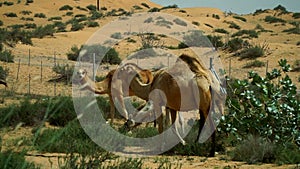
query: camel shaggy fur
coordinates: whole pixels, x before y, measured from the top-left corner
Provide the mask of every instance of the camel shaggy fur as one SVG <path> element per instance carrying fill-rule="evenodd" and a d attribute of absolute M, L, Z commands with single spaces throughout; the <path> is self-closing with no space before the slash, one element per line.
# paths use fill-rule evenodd
<path fill-rule="evenodd" d="M 124 68 L 120 72 L 123 77 L 137 75 L 132 81 L 123 81 L 123 83 L 128 83 L 132 91 L 139 97 L 143 98 L 143 99 L 152 101 L 154 105 L 155 116 L 158 117 L 159 132 L 163 133 L 163 126 L 161 112 L 162 114 L 161 107 L 164 106 L 169 107 L 170 109 L 173 124 L 176 119 L 176 111 L 187 111 L 197 109 L 199 109 L 200 117 L 200 125 L 197 139 L 199 136 L 206 120 L 208 119 L 208 123 L 213 130 L 215 127 L 209 114 L 211 107 L 213 93 L 218 96 L 219 92 L 213 92 L 211 89 L 217 90 L 220 85 L 213 79 L 213 75 L 209 73 L 209 70 L 204 67 L 199 60 L 188 55 L 183 54 L 179 58 L 172 70 L 167 71 L 163 70 L 160 70 L 155 73 L 153 81 L 149 84 L 145 84 L 140 81 L 137 72 L 134 71 L 140 68 L 136 65 L 124 65 Z M 215 132 L 213 132 L 211 137 L 212 139 L 212 147 L 210 152 L 210 156 L 214 156 L 215 150 Z M 183 65 L 184 62 L 195 75 L 190 76 L 188 72 L 180 69 Z M 175 133 L 184 145 L 184 141 L 179 134 L 175 125 Z M 141 113 L 142 115 L 137 114 L 135 118 L 144 118 L 146 113 Z M 223 114 L 223 105 L 219 105 L 219 109 Z M 213 83 L 217 84 L 212 85 Z"/>

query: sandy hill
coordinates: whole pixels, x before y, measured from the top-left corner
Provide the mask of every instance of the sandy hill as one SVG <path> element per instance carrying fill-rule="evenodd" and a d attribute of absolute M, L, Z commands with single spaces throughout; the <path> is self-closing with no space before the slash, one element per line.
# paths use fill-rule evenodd
<path fill-rule="evenodd" d="M 259 61 L 268 62 L 268 71 L 278 66 L 278 59 L 285 58 L 292 64 L 299 59 L 300 48 L 299 44 L 300 34 L 291 34 L 282 31 L 295 27 L 295 23 L 300 21 L 300 19 L 295 19 L 292 13 L 280 14 L 280 11 L 272 10 L 267 10 L 255 15 L 251 14 L 245 15 L 230 14 L 214 8 L 165 8 L 161 12 L 177 16 L 186 22 L 190 22 L 195 25 L 207 35 L 221 36 L 224 42 L 228 41 L 231 35 L 241 30 L 253 30 L 260 32 L 258 38 L 243 38 L 253 44 L 260 45 L 267 44 L 267 50 L 265 56 L 258 58 Z M 66 54 L 74 44 L 79 46 L 85 43 L 93 33 L 106 24 L 114 20 L 127 17 L 123 16 L 113 16 L 109 15 L 95 20 L 101 26 L 97 27 L 89 27 L 85 26 L 84 29 L 77 31 L 70 31 L 70 24 L 66 25 L 67 32 L 63 32 L 55 33 L 54 36 L 47 36 L 43 38 L 32 38 L 33 45 L 26 45 L 18 42 L 14 48 L 5 45 L 15 56 L 15 63 L 9 64 L 11 77 L 7 79 L 13 81 L 16 77 L 18 58 L 25 65 L 27 61 L 29 50 L 32 58 L 32 62 L 39 66 L 41 59 L 49 65 L 53 64 L 51 57 L 55 54 L 60 63 L 64 63 L 75 64 L 67 60 Z M 15 4 L 8 6 L 3 4 L 0 8 L 0 19 L 3 23 L 2 28 L 18 24 L 34 23 L 40 25 L 53 24 L 55 21 L 49 21 L 50 18 L 61 17 L 60 22 L 66 22 L 78 16 L 83 15 L 88 17 L 92 14 L 86 7 L 90 5 L 96 5 L 94 0 L 66 0 L 62 1 L 56 0 L 51 1 L 41 0 L 25 5 L 24 0 L 20 3 L 16 0 L 10 0 Z M 124 11 L 129 12 L 144 12 L 154 8 L 161 8 L 163 7 L 149 1 L 131 0 L 120 0 L 116 1 L 110 0 L 102 0 L 100 6 L 102 8 L 101 12 L 105 15 L 113 11 L 116 13 Z M 266 70 L 266 66 L 259 68 L 253 68 L 247 69 L 242 67 L 252 60 L 239 60 L 230 53 L 220 50 L 219 53 L 223 63 L 223 68 L 228 72 L 229 62 L 231 59 L 231 75 L 240 78 L 246 78 L 248 70 L 254 70 L 259 72 L 263 75 Z M 140 40 L 136 37 L 131 37 L 135 42 L 124 40 L 115 47 L 119 53 L 121 58 L 125 58 L 140 47 Z M 274 16 L 282 19 L 286 21 L 285 23 L 268 23 L 264 21 L 266 16 Z M 159 38 L 169 46 L 177 46 L 178 42 L 166 37 Z M 292 79 L 300 88 L 298 80 L 299 76 L 297 72 L 291 72 Z M 50 66 L 43 71 L 49 72 L 44 78 L 49 80 L 53 74 Z M 71 10 L 58 10 L 66 4 L 74 8 Z M 229 34 L 218 33 L 216 29 L 225 29 Z M 181 49 L 175 49 L 171 52 L 178 54 L 185 51 Z M 15 13 L 18 17 L 8 17 L 3 14 Z M 33 17 L 39 13 L 45 14 L 45 18 Z M 27 79 L 27 71 L 22 71 L 25 82 Z M 237 25 L 241 28 L 239 29 L 229 27 L 233 23 Z M 30 14 L 22 14 L 22 11 L 30 11 Z M 40 71 L 38 67 L 29 71 Z M 26 20 L 26 18 L 32 18 L 33 20 Z M 22 89 L 23 93 L 27 89 Z M 5 63 L 0 62 L 1 65 Z M 241 20 L 242 17 L 245 21 Z"/>

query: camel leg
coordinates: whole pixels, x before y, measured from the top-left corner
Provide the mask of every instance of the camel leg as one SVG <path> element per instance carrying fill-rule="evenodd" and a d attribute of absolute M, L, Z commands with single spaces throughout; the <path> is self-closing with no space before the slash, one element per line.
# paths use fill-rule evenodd
<path fill-rule="evenodd" d="M 111 95 L 109 96 L 110 106 L 110 114 L 111 124 L 113 124 L 114 120 L 115 108 L 113 100 Z"/>
<path fill-rule="evenodd" d="M 180 135 L 178 131 L 176 123 L 176 119 L 177 111 L 173 109 L 170 109 L 172 124 L 172 129 L 173 131 L 180 140 L 183 145 L 186 145 L 186 143 L 182 137 Z"/>

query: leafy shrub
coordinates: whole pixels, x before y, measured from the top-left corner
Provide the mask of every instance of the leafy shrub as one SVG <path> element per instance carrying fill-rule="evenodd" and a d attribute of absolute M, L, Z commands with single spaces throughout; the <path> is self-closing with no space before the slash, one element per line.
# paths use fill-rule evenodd
<path fill-rule="evenodd" d="M 233 18 L 238 19 L 244 22 L 247 22 L 247 19 L 243 17 L 235 15 L 234 17 L 233 15 Z"/>
<path fill-rule="evenodd" d="M 295 19 L 299 19 L 300 17 L 300 13 L 293 13 L 292 17 Z"/>
<path fill-rule="evenodd" d="M 275 17 L 271 16 L 266 16 L 264 19 L 265 22 L 272 23 L 286 23 L 286 21 L 280 18 Z"/>
<path fill-rule="evenodd" d="M 34 21 L 34 19 L 29 17 L 25 18 L 26 17 L 22 17 L 21 20 L 28 21 Z"/>
<path fill-rule="evenodd" d="M 56 32 L 66 32 L 66 24 L 62 22 L 58 22 L 56 20 L 53 24 L 53 25 L 56 29 Z"/>
<path fill-rule="evenodd" d="M 299 101 L 296 96 L 297 90 L 290 77 L 285 73 L 290 70 L 290 66 L 285 59 L 279 60 L 280 70 L 274 69 L 266 74 L 266 77 L 262 77 L 253 71 L 249 72 L 248 79 L 242 80 L 234 79 L 227 83 L 228 95 L 226 103 L 229 109 L 229 114 L 224 117 L 219 125 L 222 129 L 221 131 L 232 133 L 236 138 L 245 139 L 250 134 L 259 136 L 279 145 L 285 146 L 288 143 L 295 142 L 299 145 L 300 135 L 299 130 L 296 124 L 298 124 L 300 119 L 298 115 L 300 106 Z"/>
<path fill-rule="evenodd" d="M 37 28 L 37 25 L 34 23 L 25 23 L 24 25 L 26 29 L 33 29 Z"/>
<path fill-rule="evenodd" d="M 44 26 L 38 26 L 32 33 L 32 37 L 38 38 L 42 38 L 46 36 L 53 36 L 55 32 L 54 25 L 48 24 Z"/>
<path fill-rule="evenodd" d="M 78 6 L 75 7 L 78 9 L 84 11 L 88 11 L 88 9 Z"/>
<path fill-rule="evenodd" d="M 228 34 L 230 33 L 226 30 L 222 28 L 218 28 L 213 31 L 215 32 L 226 34 Z"/>
<path fill-rule="evenodd" d="M 86 7 L 86 8 L 90 10 L 91 11 L 96 11 L 97 9 L 98 8 L 94 5 L 91 4 Z"/>
<path fill-rule="evenodd" d="M 274 145 L 270 142 L 262 138 L 255 136 L 251 135 L 241 143 L 235 148 L 233 156 L 233 160 L 241 161 L 245 161 L 250 164 L 256 163 L 260 162 L 271 163 L 275 161 L 275 154 L 276 154 Z"/>
<path fill-rule="evenodd" d="M 290 29 L 283 30 L 283 32 L 286 32 L 292 34 L 300 34 L 300 30 L 299 23 L 297 23 L 294 28 L 290 28 Z"/>
<path fill-rule="evenodd" d="M 5 81 L 9 73 L 9 70 L 8 69 L 4 69 L 1 65 L 0 68 L 0 80 L 4 80 Z"/>
<path fill-rule="evenodd" d="M 187 26 L 187 23 L 177 18 L 172 21 L 178 25 L 185 26 Z"/>
<path fill-rule="evenodd" d="M 30 5 L 28 4 L 35 2 L 32 0 L 26 0 L 26 5 Z"/>
<path fill-rule="evenodd" d="M 36 13 L 35 12 L 34 17 L 41 18 L 46 18 L 46 15 L 42 13 Z"/>
<path fill-rule="evenodd" d="M 149 5 L 145 3 L 141 3 L 141 5 L 149 9 L 150 9 L 150 6 Z"/>
<path fill-rule="evenodd" d="M 99 19 L 104 16 L 103 15 L 103 14 L 97 11 L 91 11 L 91 14 L 90 19 L 94 20 Z"/>
<path fill-rule="evenodd" d="M 168 9 L 177 8 L 179 7 L 175 4 L 174 5 L 170 5 L 162 7 L 160 10 Z"/>
<path fill-rule="evenodd" d="M 0 152 L 0 168 L 5 169 L 10 169 L 15 168 L 15 169 L 19 168 L 26 169 L 39 169 L 39 167 L 35 166 L 35 164 L 31 162 L 26 161 L 25 157 L 25 153 L 17 153 L 13 152 L 10 150 L 4 152 Z"/>
<path fill-rule="evenodd" d="M 220 19 L 220 16 L 216 14 L 213 14 L 212 17 L 216 19 Z"/>
<path fill-rule="evenodd" d="M 226 49 L 230 51 L 228 52 L 234 52 L 239 50 L 243 48 L 244 47 L 250 46 L 249 45 L 248 41 L 245 41 L 239 38 L 235 38 L 230 40 L 229 40 L 227 44 L 226 45 Z"/>
<path fill-rule="evenodd" d="M 71 48 L 71 52 L 70 50 L 67 54 L 68 61 L 69 60 L 77 61 L 78 57 L 79 57 L 80 49 L 75 45 L 74 44 Z"/>
<path fill-rule="evenodd" d="M 83 24 L 78 22 L 79 21 L 76 21 L 72 22 L 71 32 L 72 31 L 78 31 L 83 29 L 84 27 L 84 25 Z"/>
<path fill-rule="evenodd" d="M 239 30 L 241 29 L 240 26 L 233 22 L 230 22 L 229 28 L 231 28 Z"/>
<path fill-rule="evenodd" d="M 66 12 L 66 16 L 71 16 L 75 13 L 68 11 L 70 12 Z"/>
<path fill-rule="evenodd" d="M 134 4 L 133 9 L 138 10 L 144 9 L 140 7 L 141 6 L 135 5 Z"/>
<path fill-rule="evenodd" d="M 101 7 L 100 9 L 104 11 L 108 10 L 107 9 L 106 7 Z"/>
<path fill-rule="evenodd" d="M 300 162 L 300 152 L 299 147 L 292 143 L 287 143 L 287 144 L 282 146 L 282 145 L 277 146 L 275 150 L 276 150 L 276 160 L 275 162 L 280 165 L 283 164 L 299 164 Z"/>
<path fill-rule="evenodd" d="M 3 4 L 7 6 L 11 6 L 15 4 L 12 2 L 4 1 Z"/>
<path fill-rule="evenodd" d="M 253 60 L 255 61 L 250 62 L 243 66 L 243 68 L 250 68 L 257 67 L 261 67 L 265 66 L 265 63 L 261 61 L 257 60 Z"/>
<path fill-rule="evenodd" d="M 9 13 L 5 13 L 3 14 L 7 17 L 18 17 L 16 13 L 10 12 Z"/>
<path fill-rule="evenodd" d="M 240 36 L 247 35 L 249 35 L 246 37 L 253 38 L 258 38 L 258 33 L 254 30 L 241 30 L 237 32 L 232 35 L 232 37 Z"/>
<path fill-rule="evenodd" d="M 59 8 L 60 11 L 69 10 L 74 10 L 72 9 L 74 8 L 69 5 L 65 5 Z"/>

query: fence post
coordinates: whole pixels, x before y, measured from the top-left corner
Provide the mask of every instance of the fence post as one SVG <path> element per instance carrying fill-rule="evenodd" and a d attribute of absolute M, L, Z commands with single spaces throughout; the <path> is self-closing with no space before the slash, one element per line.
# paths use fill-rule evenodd
<path fill-rule="evenodd" d="M 54 68 L 56 65 L 56 52 L 54 50 Z M 56 96 L 56 79 L 54 82 L 54 96 Z"/>
<path fill-rule="evenodd" d="M 230 57 L 229 64 L 229 78 L 231 78 L 231 59 Z"/>
<path fill-rule="evenodd" d="M 95 53 L 93 53 L 93 81 L 95 81 Z"/>
<path fill-rule="evenodd" d="M 268 72 L 268 59 L 266 62 L 266 76 Z"/>
<path fill-rule="evenodd" d="M 29 72 L 28 76 L 29 80 L 28 78 L 28 86 L 29 84 L 28 89 L 28 93 L 30 96 L 31 90 L 30 92 L 31 86 L 30 82 L 31 80 L 31 75 L 30 70 L 31 72 L 30 68 L 31 64 L 30 63 L 30 56 L 31 58 L 30 54 L 31 56 L 30 50 L 29 48 L 28 59 L 28 71 L 29 69 L 28 74 Z"/>
<path fill-rule="evenodd" d="M 16 80 L 18 80 L 20 67 L 20 58 L 18 62 L 17 77 Z"/>
<path fill-rule="evenodd" d="M 41 66 L 40 64 L 41 68 L 41 81 L 42 83 L 43 73 L 43 68 L 42 57 L 41 60 Z"/>

